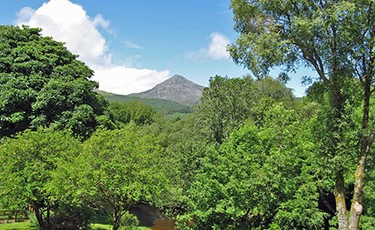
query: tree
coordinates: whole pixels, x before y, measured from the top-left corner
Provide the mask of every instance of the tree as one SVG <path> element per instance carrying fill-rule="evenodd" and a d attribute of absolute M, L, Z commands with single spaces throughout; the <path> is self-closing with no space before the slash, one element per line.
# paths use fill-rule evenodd
<path fill-rule="evenodd" d="M 131 206 L 141 201 L 147 202 L 158 205 L 163 201 L 164 193 L 168 191 L 168 181 L 165 171 L 168 166 L 168 159 L 164 154 L 156 138 L 146 133 L 143 133 L 141 129 L 133 124 L 131 124 L 122 129 L 114 130 L 100 130 L 94 133 L 92 137 L 84 143 L 84 148 L 82 154 L 77 158 L 70 178 L 77 182 L 79 196 L 87 203 L 99 205 L 103 204 L 111 206 L 113 225 L 113 230 L 120 228 L 121 217 L 129 210 Z"/>
<path fill-rule="evenodd" d="M 136 123 L 138 125 L 143 125 L 150 124 L 155 120 L 157 112 L 150 106 L 138 101 L 130 101 L 128 102 L 121 103 L 117 102 L 112 102 L 109 107 L 110 111 L 111 111 L 115 121 L 120 124 L 125 125 L 132 121 Z"/>
<path fill-rule="evenodd" d="M 315 162 L 313 153 L 315 146 L 310 140 L 312 136 L 309 132 L 311 121 L 300 120 L 297 111 L 285 109 L 279 103 L 266 112 L 263 127 L 257 127 L 252 120 L 248 120 L 245 125 L 233 131 L 229 138 L 217 149 L 211 147 L 207 148 L 206 153 L 200 160 L 201 166 L 196 172 L 193 183 L 189 189 L 188 217 L 192 218 L 196 229 L 293 229 L 321 229 L 324 223 L 323 218 L 325 214 L 318 209 L 318 185 L 312 169 L 313 165 L 305 162 Z"/>
<path fill-rule="evenodd" d="M 16 138 L 5 138 L 0 145 L 0 167 L 2 170 L 0 177 L 0 195 L 4 200 L 4 206 L 10 209 L 21 210 L 29 208 L 34 211 L 40 229 L 56 229 L 57 223 L 53 224 L 52 220 L 61 203 L 59 198 L 61 194 L 56 194 L 51 188 L 52 179 L 58 163 L 72 158 L 78 154 L 80 150 L 80 143 L 69 134 L 62 132 L 55 132 L 48 130 L 44 130 L 32 131 L 28 130 L 17 135 Z"/>
<path fill-rule="evenodd" d="M 361 99 L 362 95 L 360 83 L 352 78 L 352 83 L 347 85 L 344 94 L 347 99 L 345 105 L 343 116 L 341 120 L 341 127 L 344 137 L 340 145 L 340 151 L 334 158 L 328 158 L 323 155 L 332 147 L 331 137 L 331 133 L 327 124 L 331 123 L 329 100 L 328 93 L 321 82 L 316 82 L 310 87 L 307 95 L 304 99 L 305 104 L 311 103 L 316 106 L 316 102 L 320 103 L 314 113 L 318 116 L 312 130 L 311 140 L 316 143 L 317 147 L 316 155 L 320 158 L 317 168 L 319 168 L 320 173 L 319 180 L 325 184 L 322 188 L 321 193 L 321 198 L 330 197 L 332 189 L 335 183 L 334 178 L 331 177 L 332 173 L 338 167 L 344 166 L 346 185 L 346 203 L 350 202 L 352 192 L 354 185 L 354 178 L 352 174 L 356 169 L 356 163 L 360 149 L 360 143 L 357 138 L 361 136 L 361 119 L 363 114 Z M 374 215 L 370 214 L 375 204 L 371 200 L 373 193 L 371 189 L 373 182 L 373 170 L 372 153 L 369 157 L 367 165 L 366 185 L 364 188 L 364 197 L 363 206 L 364 208 L 359 226 L 360 229 L 368 229 L 368 226 L 374 226 L 374 219 L 370 218 Z M 330 214 L 334 214 L 335 202 L 327 200 L 324 203 L 328 209 Z M 372 106 L 370 121 L 374 123 L 374 109 Z"/>
<path fill-rule="evenodd" d="M 39 29 L 24 27 L 0 26 L 0 137 L 12 135 L 28 128 L 35 129 L 52 125 L 59 129 L 69 128 L 77 135 L 86 138 L 92 133 L 98 123 L 95 117 L 103 115 L 106 102 L 102 99 L 92 90 L 98 87 L 97 83 L 88 79 L 93 75 L 93 71 L 80 61 L 64 47 L 63 43 L 57 42 L 50 37 L 42 37 Z M 76 120 L 79 115 L 79 123 L 85 127 L 76 127 L 80 124 L 73 124 Z"/>
<path fill-rule="evenodd" d="M 258 119 L 261 123 L 261 115 L 264 111 L 264 108 L 270 107 L 275 102 L 283 102 L 290 105 L 293 104 L 293 96 L 290 90 L 285 87 L 282 83 L 269 77 L 255 81 L 247 76 L 243 78 L 234 78 L 232 79 L 216 76 L 210 79 L 210 86 L 204 90 L 201 100 L 195 109 L 195 114 L 197 122 L 197 129 L 206 140 L 222 143 L 234 129 L 240 127 L 249 118 Z"/>
<path fill-rule="evenodd" d="M 302 63 L 313 68 L 318 74 L 320 79 L 328 89 L 331 109 L 331 122 L 329 123 L 332 147 L 326 153 L 327 157 L 340 158 L 340 145 L 343 141 L 344 135 L 341 129 L 341 121 L 344 111 L 346 99 L 342 94 L 345 90 L 345 83 L 348 79 L 357 77 L 362 86 L 362 106 L 361 145 L 358 155 L 357 168 L 355 174 L 355 183 L 349 219 L 346 214 L 344 170 L 345 166 L 343 162 L 336 168 L 335 177 L 335 193 L 337 214 L 340 229 L 357 229 L 360 217 L 363 209 L 362 202 L 366 159 L 369 153 L 374 136 L 369 127 L 369 117 L 370 99 L 375 70 L 374 42 L 375 6 L 372 0 L 354 1 L 349 0 L 331 1 L 260 1 L 232 0 L 231 6 L 233 10 L 235 23 L 235 30 L 241 34 L 234 45 L 230 46 L 231 55 L 236 63 L 246 66 L 258 77 L 267 74 L 270 67 L 283 65 L 288 70 L 293 70 L 295 66 Z"/>

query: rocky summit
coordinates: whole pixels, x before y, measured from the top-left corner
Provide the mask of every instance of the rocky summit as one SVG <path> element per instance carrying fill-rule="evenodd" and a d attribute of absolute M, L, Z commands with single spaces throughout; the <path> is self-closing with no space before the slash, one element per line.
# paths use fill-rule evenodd
<path fill-rule="evenodd" d="M 132 94 L 128 96 L 132 96 L 144 98 L 151 98 L 164 99 L 178 102 L 182 104 L 186 104 L 191 106 L 195 104 L 200 100 L 204 87 L 193 82 L 179 75 L 174 75 L 174 76 L 161 83 L 157 84 L 156 86 L 151 89 L 144 92 Z"/>

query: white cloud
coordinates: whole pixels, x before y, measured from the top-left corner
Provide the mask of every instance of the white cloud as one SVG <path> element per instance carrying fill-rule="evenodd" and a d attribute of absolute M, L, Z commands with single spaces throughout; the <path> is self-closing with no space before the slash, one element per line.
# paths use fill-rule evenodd
<path fill-rule="evenodd" d="M 122 61 L 122 66 L 129 67 L 134 67 L 138 60 L 140 60 L 142 56 L 138 54 L 130 56 L 129 56 L 125 58 L 126 59 Z"/>
<path fill-rule="evenodd" d="M 159 72 L 155 70 L 145 69 L 140 69 L 132 68 L 121 66 L 110 66 L 108 67 L 104 66 L 96 68 L 96 73 L 93 79 L 101 83 L 101 87 L 106 91 L 115 93 L 119 94 L 123 94 L 123 92 L 129 93 L 133 93 L 145 91 L 152 88 L 155 84 L 155 83 L 164 81 L 169 75 L 169 71 L 163 71 Z M 113 84 L 114 81 L 117 84 Z"/>
<path fill-rule="evenodd" d="M 208 56 L 214 59 L 224 59 L 229 58 L 229 54 L 227 50 L 227 47 L 230 42 L 230 40 L 225 36 L 221 34 L 217 33 L 212 33 L 211 36 L 211 41 L 208 48 Z"/>
<path fill-rule="evenodd" d="M 22 22 L 27 21 L 30 19 L 35 12 L 35 10 L 29 7 L 23 7 L 18 13 L 17 11 L 17 16 L 18 18 L 16 22 L 18 24 L 22 24 Z"/>
<path fill-rule="evenodd" d="M 188 53 L 187 58 L 192 59 L 211 58 L 216 60 L 225 59 L 229 59 L 230 57 L 228 50 L 227 52 L 227 47 L 230 43 L 230 40 L 224 35 L 215 32 L 210 35 L 210 42 L 206 48 L 202 48 L 198 51 Z"/>
<path fill-rule="evenodd" d="M 65 42 L 70 51 L 80 56 L 80 59 L 90 65 L 107 61 L 106 53 L 107 51 L 106 42 L 104 38 L 96 28 L 96 23 L 101 20 L 91 20 L 87 15 L 85 11 L 82 7 L 67 0 L 50 0 L 49 2 L 45 3 L 38 9 L 33 12 L 33 14 L 28 14 L 29 18 L 27 18 L 25 13 L 23 13 L 22 21 L 18 19 L 18 24 L 26 24 L 32 27 L 39 27 L 43 29 L 42 33 L 46 36 L 51 36 L 57 40 Z M 19 12 L 25 12 L 25 8 L 24 8 Z"/>
<path fill-rule="evenodd" d="M 92 18 L 89 17 L 83 7 L 68 0 L 50 0 L 39 8 L 35 10 L 28 7 L 22 8 L 17 14 L 18 18 L 17 23 L 19 25 L 24 24 L 33 27 L 41 27 L 43 35 L 50 36 L 59 41 L 64 42 L 69 50 L 73 53 L 79 55 L 79 59 L 83 61 L 95 71 L 95 75 L 93 79 L 98 81 L 100 90 L 122 94 L 126 94 L 148 89 L 166 79 L 169 75 L 169 71 L 159 71 L 147 69 L 137 69 L 113 64 L 112 58 L 113 54 L 109 53 L 106 41 L 102 34 L 98 31 L 98 26 L 108 31 L 111 23 L 99 14 Z"/>
<path fill-rule="evenodd" d="M 105 20 L 102 15 L 98 14 L 94 19 L 93 21 L 93 25 L 96 27 L 97 26 L 101 26 L 102 28 L 107 30 L 109 28 L 110 22 L 109 20 Z"/>
<path fill-rule="evenodd" d="M 129 41 L 124 41 L 124 43 L 126 47 L 126 48 L 133 49 L 141 49 L 142 47 L 141 46 Z"/>

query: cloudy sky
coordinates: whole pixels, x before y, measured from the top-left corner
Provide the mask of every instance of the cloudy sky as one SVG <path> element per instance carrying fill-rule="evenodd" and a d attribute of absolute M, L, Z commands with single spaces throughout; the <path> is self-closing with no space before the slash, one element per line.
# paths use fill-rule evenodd
<path fill-rule="evenodd" d="M 43 35 L 50 36 L 59 41 L 64 42 L 70 51 L 79 55 L 79 58 L 92 68 L 95 72 L 93 79 L 99 82 L 100 88 L 105 91 L 123 94 L 138 92 L 146 90 L 176 74 L 180 74 L 193 81 L 207 87 L 209 78 L 216 75 L 232 77 L 241 77 L 249 72 L 242 67 L 236 66 L 230 58 L 226 50 L 227 44 L 235 41 L 237 35 L 233 30 L 232 14 L 229 8 L 230 0 L 164 0 L 160 1 L 144 0 L 20 0 L 0 0 L 0 24 L 17 25 L 25 24 L 34 27 L 39 27 L 43 29 Z M 298 72 L 291 76 L 292 80 L 288 86 L 294 89 L 294 94 L 298 96 L 303 95 L 304 89 L 299 82 L 303 72 Z M 277 77 L 278 71 L 272 71 Z"/>

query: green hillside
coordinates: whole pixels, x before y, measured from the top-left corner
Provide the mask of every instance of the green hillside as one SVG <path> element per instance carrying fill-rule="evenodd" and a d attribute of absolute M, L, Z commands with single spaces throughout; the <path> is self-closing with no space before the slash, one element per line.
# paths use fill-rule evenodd
<path fill-rule="evenodd" d="M 177 102 L 161 99 L 145 98 L 141 98 L 132 96 L 120 95 L 110 93 L 101 91 L 98 91 L 98 92 L 111 102 L 122 102 L 135 101 L 139 101 L 148 105 L 152 107 L 158 111 L 166 114 L 183 113 L 191 113 L 192 111 L 192 107 L 190 106 L 181 104 Z"/>

